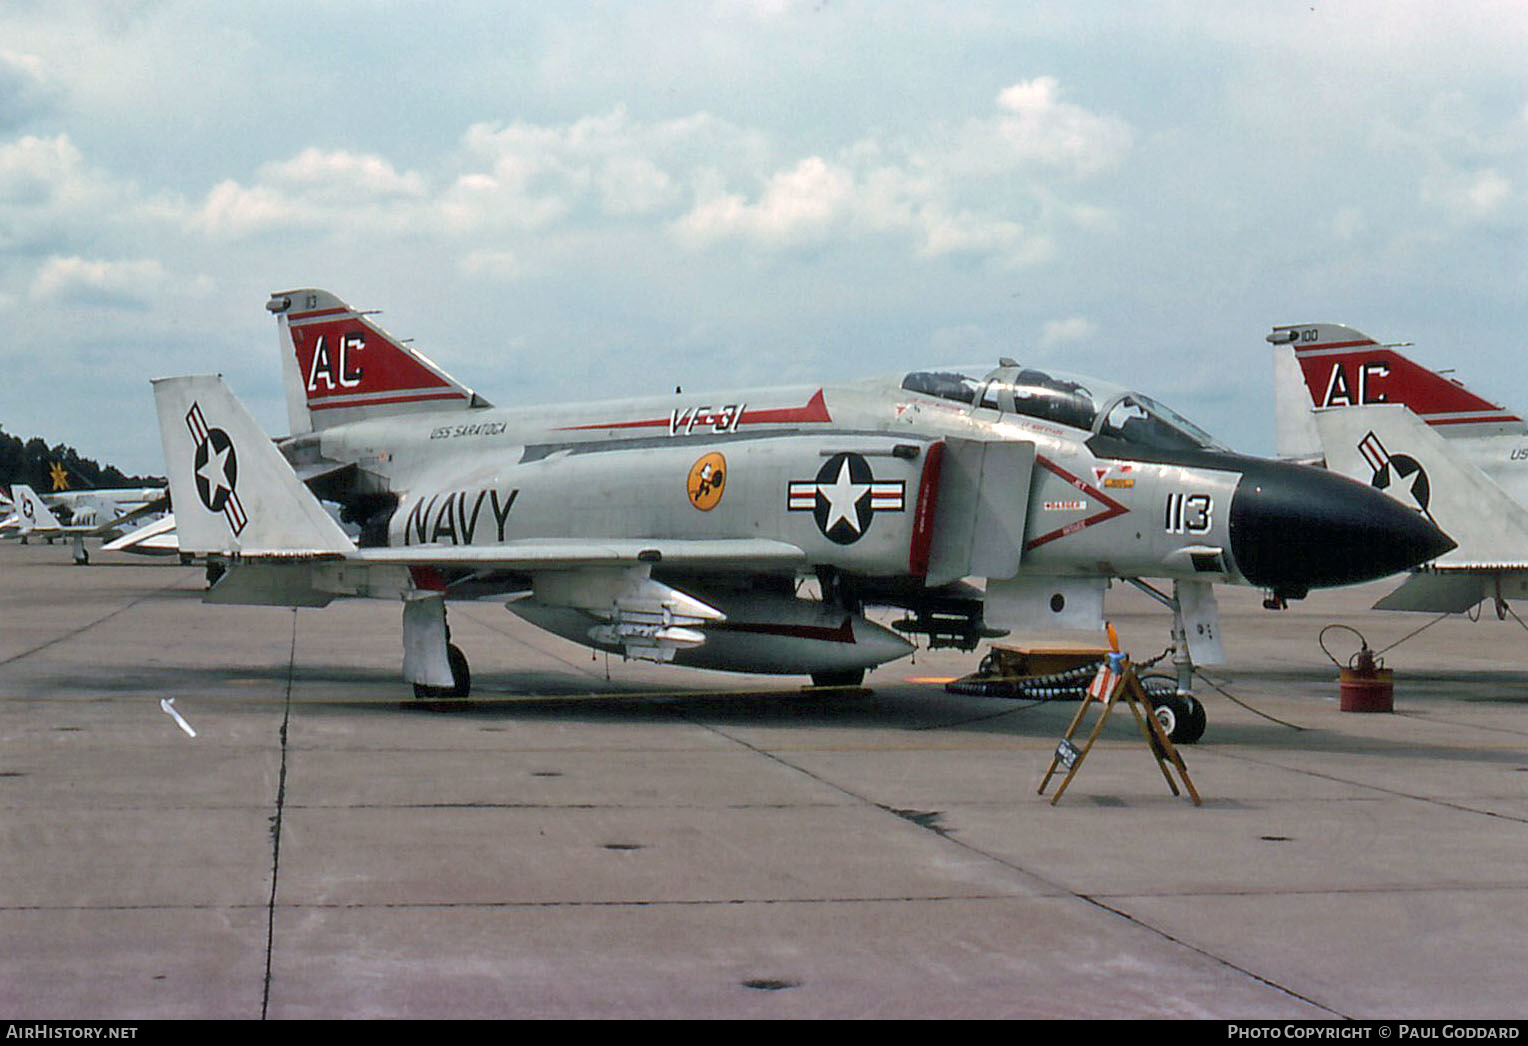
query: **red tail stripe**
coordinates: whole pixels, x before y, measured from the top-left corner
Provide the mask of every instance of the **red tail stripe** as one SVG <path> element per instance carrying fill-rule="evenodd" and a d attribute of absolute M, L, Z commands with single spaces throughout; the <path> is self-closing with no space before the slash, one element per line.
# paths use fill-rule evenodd
<path fill-rule="evenodd" d="M 468 399 L 463 393 L 452 392 L 433 393 L 410 396 L 384 396 L 362 399 L 351 399 L 340 402 L 330 402 L 310 396 L 308 405 L 310 410 L 344 409 L 349 408 L 444 400 L 463 400 Z"/>

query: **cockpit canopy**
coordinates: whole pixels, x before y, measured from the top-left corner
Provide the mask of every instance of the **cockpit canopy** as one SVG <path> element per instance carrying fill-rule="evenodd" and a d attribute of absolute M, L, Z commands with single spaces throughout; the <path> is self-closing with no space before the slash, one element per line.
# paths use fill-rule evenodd
<path fill-rule="evenodd" d="M 1020 415 L 1158 450 L 1197 449 L 1226 450 L 1214 438 L 1173 410 L 1145 396 L 1113 384 L 1056 371 L 1029 368 L 1004 360 L 1000 366 L 979 378 L 971 376 L 985 372 L 985 368 L 959 368 L 911 372 L 901 382 L 902 389 L 982 409 Z"/>

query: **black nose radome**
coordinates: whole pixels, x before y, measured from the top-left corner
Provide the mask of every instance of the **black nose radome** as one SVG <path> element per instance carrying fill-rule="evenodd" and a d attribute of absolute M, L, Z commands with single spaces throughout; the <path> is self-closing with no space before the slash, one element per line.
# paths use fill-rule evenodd
<path fill-rule="evenodd" d="M 1339 586 L 1370 581 L 1417 566 L 1447 552 L 1456 544 L 1424 516 L 1369 487 L 1323 469 L 1281 462 L 1259 462 L 1246 468 L 1232 499 L 1230 523 L 1231 549 L 1238 570 L 1249 582 L 1287 596 L 1299 596 L 1311 588 Z"/>

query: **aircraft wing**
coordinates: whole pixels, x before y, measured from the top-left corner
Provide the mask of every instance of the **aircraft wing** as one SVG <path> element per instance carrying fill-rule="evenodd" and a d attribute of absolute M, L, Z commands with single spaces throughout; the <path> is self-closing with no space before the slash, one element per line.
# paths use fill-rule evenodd
<path fill-rule="evenodd" d="M 757 569 L 798 565 L 806 560 L 803 550 L 789 543 L 762 539 L 665 539 L 587 540 L 567 539 L 514 541 L 492 546 L 423 546 L 357 549 L 345 557 L 348 562 L 379 566 L 460 567 L 522 570 L 644 564 L 674 567 Z"/>
<path fill-rule="evenodd" d="M 119 530 L 149 516 L 168 512 L 170 507 L 168 491 L 162 491 L 158 496 L 118 516 L 104 521 L 96 527 L 97 534 Z"/>
<path fill-rule="evenodd" d="M 1465 613 L 1487 598 L 1497 601 L 1499 617 L 1506 598 L 1521 598 L 1528 594 L 1528 563 L 1493 568 L 1482 565 L 1452 569 L 1438 569 L 1416 572 L 1399 587 L 1375 603 L 1373 608 L 1382 610 L 1442 613 Z"/>
<path fill-rule="evenodd" d="M 136 529 L 127 532 L 103 545 L 103 551 L 122 551 L 152 555 L 171 555 L 180 552 L 173 513 L 169 513 Z"/>
<path fill-rule="evenodd" d="M 489 547 L 426 546 L 401 548 L 363 548 L 319 555 L 274 552 L 243 554 L 206 596 L 212 603 L 319 607 L 342 595 L 413 599 L 450 590 L 444 571 L 452 572 L 458 580 L 469 581 L 500 573 L 523 575 L 540 594 L 554 587 L 565 605 L 602 608 L 643 589 L 647 598 L 685 600 L 683 594 L 650 580 L 648 573 L 655 564 L 713 572 L 791 570 L 805 560 L 801 548 L 782 542 L 746 539 L 709 540 L 587 541 L 524 541 Z"/>

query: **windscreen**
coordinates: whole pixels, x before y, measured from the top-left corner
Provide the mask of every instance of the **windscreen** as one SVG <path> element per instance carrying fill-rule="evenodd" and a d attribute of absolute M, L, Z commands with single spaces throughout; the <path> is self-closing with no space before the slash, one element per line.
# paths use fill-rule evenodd
<path fill-rule="evenodd" d="M 1213 437 L 1171 409 L 1138 393 L 1128 393 L 1109 405 L 1101 420 L 1098 432 L 1137 446 L 1163 450 L 1194 449 L 1226 450 Z"/>
<path fill-rule="evenodd" d="M 973 403 L 981 384 L 980 380 L 957 369 L 910 372 L 903 378 L 901 385 L 902 389 L 932 396 L 969 406 Z"/>
<path fill-rule="evenodd" d="M 981 368 L 957 367 L 910 372 L 902 379 L 901 388 L 953 402 L 1023 416 L 1117 439 L 1132 445 L 1161 450 L 1201 449 L 1226 450 L 1216 439 L 1172 409 L 1148 397 L 1114 384 L 1063 372 L 1020 366 L 1006 359 L 1001 365 L 978 379 Z"/>

